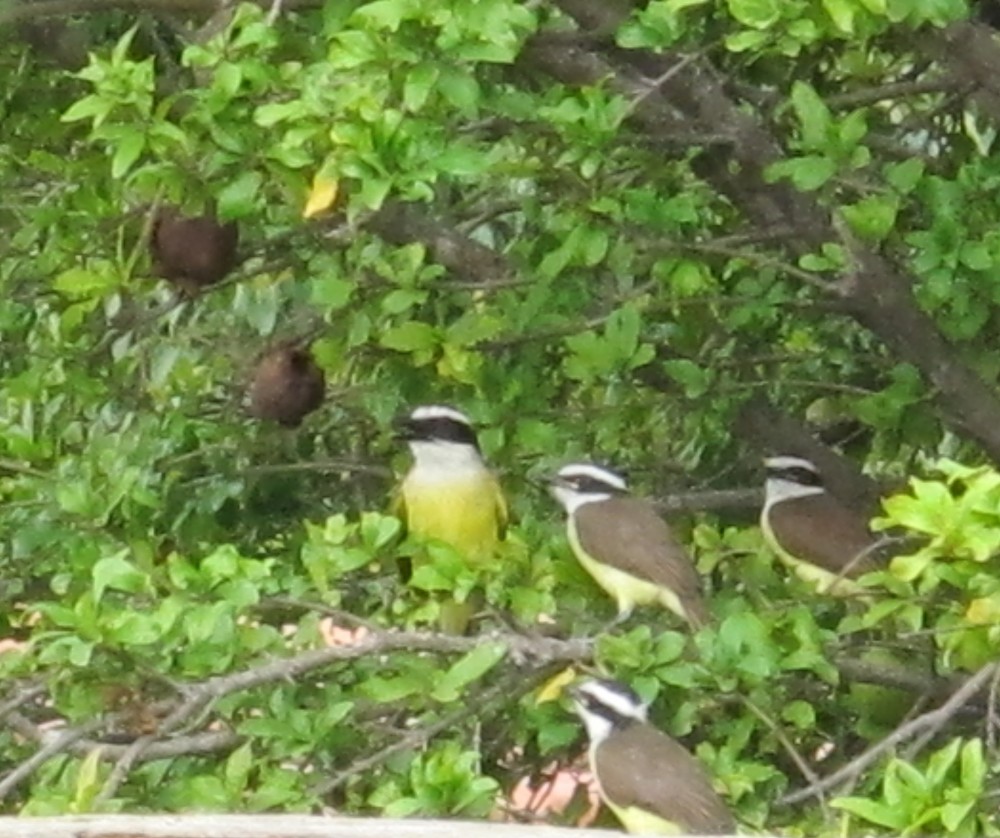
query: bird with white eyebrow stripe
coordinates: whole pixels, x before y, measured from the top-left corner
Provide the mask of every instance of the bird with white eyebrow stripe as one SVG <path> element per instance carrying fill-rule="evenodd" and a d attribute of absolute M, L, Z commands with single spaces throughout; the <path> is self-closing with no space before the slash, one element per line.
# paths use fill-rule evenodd
<path fill-rule="evenodd" d="M 630 688 L 619 682 L 594 678 L 569 689 L 577 713 L 585 724 L 590 742 L 589 761 L 602 798 L 615 814 L 629 833 L 675 835 L 735 835 L 735 822 L 727 806 L 716 792 L 703 765 L 677 741 L 648 723 L 646 706 Z"/>
<path fill-rule="evenodd" d="M 471 564 L 481 564 L 494 558 L 498 544 L 504 537 L 508 516 L 506 502 L 498 478 L 484 461 L 472 423 L 466 415 L 451 407 L 440 405 L 419 406 L 398 423 L 398 437 L 407 443 L 414 461 L 401 482 L 393 510 L 405 523 L 409 533 L 425 538 L 435 539 L 448 543 Z M 442 604 L 442 628 L 453 633 L 463 633 L 475 609 L 469 602 Z"/>
<path fill-rule="evenodd" d="M 863 594 L 866 589 L 852 581 L 863 574 L 881 568 L 878 558 L 874 553 L 877 543 L 862 516 L 846 506 L 826 489 L 820 472 L 811 461 L 800 457 L 782 455 L 766 458 L 765 502 L 761 512 L 760 525 L 766 541 L 780 559 L 802 579 L 815 587 L 817 592 L 843 596 Z"/>
<path fill-rule="evenodd" d="M 659 604 L 686 620 L 693 630 L 709 621 L 709 614 L 701 593 L 701 580 L 687 551 L 649 501 L 629 495 L 626 481 L 614 472 L 590 463 L 564 465 L 550 481 L 550 491 L 567 512 L 567 537 L 577 559 L 601 587 L 616 600 L 620 621 L 626 619 L 637 605 Z"/>

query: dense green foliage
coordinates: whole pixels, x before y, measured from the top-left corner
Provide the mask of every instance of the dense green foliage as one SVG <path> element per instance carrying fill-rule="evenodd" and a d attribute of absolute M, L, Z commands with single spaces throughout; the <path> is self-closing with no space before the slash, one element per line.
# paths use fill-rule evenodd
<path fill-rule="evenodd" d="M 217 748 L 137 763 L 121 778 L 99 751 L 62 751 L 4 797 L 5 811 L 310 810 L 324 802 L 348 813 L 485 817 L 517 778 L 580 753 L 583 731 L 562 703 L 536 701 L 536 689 L 574 661 L 621 676 L 654 702 L 654 720 L 696 750 L 747 827 L 814 835 L 842 829 L 989 835 L 996 734 L 977 717 L 951 719 L 924 751 L 879 760 L 835 806 L 777 804 L 826 742 L 838 747 L 813 769 L 824 775 L 891 731 L 913 706 L 913 694 L 844 677 L 842 659 L 913 669 L 919 677 L 974 671 L 995 657 L 1000 609 L 1000 476 L 985 461 L 961 402 L 945 399 L 915 336 L 882 334 L 833 282 L 860 270 L 851 242 L 875 249 L 911 280 L 912 297 L 946 339 L 941 345 L 991 386 L 1000 374 L 998 176 L 989 109 L 951 78 L 928 43 L 971 12 L 960 0 L 653 0 L 641 8 L 598 2 L 596 31 L 580 35 L 588 5 L 488 0 L 325 0 L 276 11 L 242 3 L 226 19 L 181 30 L 149 15 L 136 23 L 110 12 L 65 24 L 88 38 L 89 59 L 73 73 L 25 35 L 0 48 L 0 230 L 0 371 L 0 634 L 30 642 L 0 656 L 7 696 L 37 683 L 49 701 L 21 706 L 21 720 L 66 719 L 74 726 L 118 712 L 93 738 L 119 742 L 155 728 L 191 686 L 323 646 L 322 621 L 434 631 L 440 591 L 486 590 L 487 614 L 476 630 L 597 638 L 594 656 L 510 656 L 502 640 L 366 652 L 217 695 L 166 733 L 234 733 Z M 837 443 L 881 476 L 924 475 L 885 505 L 885 523 L 928 538 L 871 580 L 872 603 L 825 602 L 772 563 L 747 508 L 678 519 L 710 588 L 716 624 L 697 634 L 693 656 L 671 616 L 651 610 L 604 634 L 615 609 L 570 557 L 559 511 L 538 484 L 564 461 L 590 457 L 625 469 L 641 495 L 759 485 L 759 450 L 733 430 L 740 407 L 760 393 L 823 433 L 847 423 L 855 434 Z M 468 411 L 510 498 L 514 523 L 497 564 L 476 571 L 442 546 L 400 545 L 400 524 L 387 514 L 393 475 L 407 466 L 390 421 L 409 406 L 438 401 Z M 737 92 L 738 114 L 770 131 L 775 153 L 753 188 L 797 193 L 835 218 L 826 235 L 765 226 L 712 177 L 753 167 L 725 157 L 733 139 L 705 125 L 649 117 L 665 55 L 664 90 L 694 65 Z M 185 301 L 154 276 L 147 249 L 150 207 L 161 202 L 238 221 L 243 262 L 231 280 Z M 326 404 L 294 431 L 249 419 L 242 404 L 255 357 L 268 345 L 307 334 L 329 384 Z M 22 724 L 0 729 L 0 769 L 11 772 L 38 748 Z M 406 549 L 430 549 L 433 569 L 403 586 L 395 558 Z M 591 81 L 555 77 L 582 53 L 606 61 Z M 324 186 L 338 191 L 331 209 L 302 215 Z M 384 751 L 422 727 L 435 735 Z"/>

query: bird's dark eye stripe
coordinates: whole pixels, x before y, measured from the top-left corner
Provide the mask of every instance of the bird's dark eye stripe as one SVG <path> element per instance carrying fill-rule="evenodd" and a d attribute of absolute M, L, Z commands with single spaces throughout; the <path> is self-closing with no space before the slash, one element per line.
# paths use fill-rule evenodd
<path fill-rule="evenodd" d="M 807 468 L 796 466 L 791 467 L 773 468 L 766 469 L 768 477 L 788 480 L 795 483 L 805 486 L 812 486 L 823 487 L 823 482 L 822 477 L 816 472 Z"/>
<path fill-rule="evenodd" d="M 477 438 L 474 430 L 466 424 L 447 417 L 436 417 L 424 419 L 412 419 L 408 421 L 413 439 L 430 441 L 437 440 L 467 444 L 478 448 Z"/>
<path fill-rule="evenodd" d="M 570 479 L 570 481 L 577 491 L 588 493 L 623 494 L 623 491 L 616 486 L 610 484 L 595 477 L 584 475 Z"/>
<path fill-rule="evenodd" d="M 595 714 L 604 718 L 613 723 L 618 723 L 627 717 L 622 715 L 619 711 L 600 700 L 590 695 L 584 695 L 583 700 L 587 710 Z"/>

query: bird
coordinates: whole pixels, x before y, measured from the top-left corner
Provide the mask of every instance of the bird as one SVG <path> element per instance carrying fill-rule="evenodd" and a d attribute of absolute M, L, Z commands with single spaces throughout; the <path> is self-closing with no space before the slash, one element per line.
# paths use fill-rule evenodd
<path fill-rule="evenodd" d="M 760 518 L 760 526 L 766 542 L 783 562 L 819 593 L 830 593 L 837 596 L 852 596 L 864 593 L 865 589 L 853 581 L 863 574 L 880 569 L 880 562 L 873 552 L 877 543 L 862 516 L 841 502 L 824 487 L 822 475 L 812 461 L 797 456 L 782 455 L 765 458 L 765 499 Z"/>
<path fill-rule="evenodd" d="M 300 425 L 304 417 L 321 406 L 325 390 L 325 375 L 308 350 L 289 340 L 280 344 L 265 352 L 257 364 L 249 390 L 249 414 L 255 418 L 273 421 L 285 427 L 296 427 Z"/>
<path fill-rule="evenodd" d="M 423 405 L 417 407 L 398 423 L 399 438 L 406 442 L 414 461 L 400 483 L 393 510 L 404 523 L 408 532 L 422 538 L 436 539 L 448 543 L 471 565 L 481 565 L 495 556 L 497 547 L 505 536 L 508 519 L 507 503 L 498 478 L 484 461 L 471 420 L 463 413 L 447 405 Z M 441 626 L 444 630 L 459 634 L 464 632 L 473 610 L 469 602 L 442 604 Z"/>
<path fill-rule="evenodd" d="M 735 822 L 729 809 L 715 790 L 703 764 L 678 742 L 649 723 L 647 706 L 632 689 L 620 682 L 601 678 L 590 678 L 569 688 L 575 710 L 585 725 L 589 740 L 589 762 L 602 799 L 615 814 L 628 833 L 661 834 L 731 835 L 735 833 Z"/>
<path fill-rule="evenodd" d="M 701 581 L 689 554 L 648 500 L 630 496 L 626 482 L 619 474 L 592 463 L 573 463 L 562 467 L 549 482 L 550 491 L 567 512 L 567 537 L 575 556 L 594 579 L 617 602 L 618 614 L 616 623 L 628 618 L 635 606 L 658 603 L 686 621 L 693 630 L 705 625 L 711 619 L 701 592 Z"/>
<path fill-rule="evenodd" d="M 166 207 L 158 210 L 153 220 L 150 237 L 150 246 L 156 272 L 176 286 L 188 296 L 196 296 L 201 289 L 221 281 L 237 264 L 238 229 L 235 222 L 220 223 L 212 214 L 193 217 L 182 216 L 176 208 Z"/>

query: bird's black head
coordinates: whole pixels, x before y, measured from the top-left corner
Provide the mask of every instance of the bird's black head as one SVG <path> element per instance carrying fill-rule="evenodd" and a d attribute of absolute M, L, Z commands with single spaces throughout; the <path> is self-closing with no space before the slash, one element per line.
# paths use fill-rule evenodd
<path fill-rule="evenodd" d="M 477 436 L 468 417 L 456 410 L 446 406 L 434 405 L 418 407 L 406 416 L 399 419 L 395 422 L 397 438 L 407 442 L 448 442 L 467 445 L 479 450 Z"/>
<path fill-rule="evenodd" d="M 783 455 L 765 458 L 764 462 L 767 480 L 781 480 L 807 487 L 824 488 L 823 478 L 816 466 L 808 459 L 792 456 Z"/>

